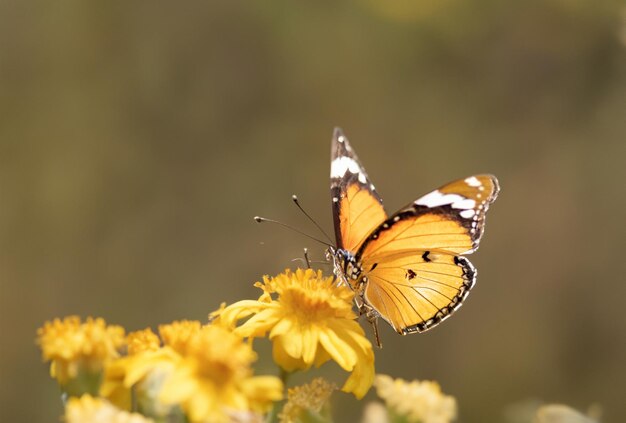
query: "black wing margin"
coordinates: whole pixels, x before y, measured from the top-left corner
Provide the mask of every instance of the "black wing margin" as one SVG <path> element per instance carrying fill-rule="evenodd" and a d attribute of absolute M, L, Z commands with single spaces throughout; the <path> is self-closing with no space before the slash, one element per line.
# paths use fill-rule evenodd
<path fill-rule="evenodd" d="M 332 208 L 337 247 L 355 251 L 362 242 L 386 217 L 381 198 L 376 191 L 365 170 L 343 132 L 340 128 L 335 127 L 331 147 L 331 188 Z"/>

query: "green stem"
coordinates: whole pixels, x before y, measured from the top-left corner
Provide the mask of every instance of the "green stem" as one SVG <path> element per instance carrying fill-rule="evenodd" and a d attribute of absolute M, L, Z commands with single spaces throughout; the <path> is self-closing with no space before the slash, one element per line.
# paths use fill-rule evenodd
<path fill-rule="evenodd" d="M 279 401 L 274 403 L 274 404 L 266 419 L 266 423 L 278 423 L 278 416 L 281 409 L 285 401 Z M 279 366 L 279 377 L 282 382 L 286 392 L 286 389 L 288 380 L 291 373 L 285 370 Z"/>
<path fill-rule="evenodd" d="M 289 378 L 292 373 L 287 371 L 282 368 L 279 368 L 280 372 L 279 376 L 285 387 L 286 389 L 287 383 Z"/>

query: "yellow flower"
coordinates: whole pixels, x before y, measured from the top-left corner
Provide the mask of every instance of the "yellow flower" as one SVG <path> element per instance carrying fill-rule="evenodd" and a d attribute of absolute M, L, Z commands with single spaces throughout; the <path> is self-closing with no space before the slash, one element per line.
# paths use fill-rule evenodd
<path fill-rule="evenodd" d="M 169 346 L 179 353 L 184 353 L 189 344 L 190 340 L 199 332 L 202 326 L 199 321 L 181 320 L 183 321 L 176 321 L 170 324 L 159 326 L 159 332 L 164 344 Z"/>
<path fill-rule="evenodd" d="M 47 322 L 37 332 L 37 341 L 42 350 L 42 356 L 45 361 L 51 361 L 51 374 L 70 395 L 78 395 L 86 392 L 95 393 L 100 380 L 102 369 L 107 362 L 119 356 L 119 350 L 124 344 L 124 329 L 119 326 L 107 325 L 102 318 L 94 319 L 90 317 L 83 324 L 78 316 L 70 316 L 62 320 L 56 319 L 51 322 Z"/>
<path fill-rule="evenodd" d="M 149 328 L 146 329 L 129 333 L 126 338 L 128 355 L 133 355 L 145 351 L 157 351 L 160 347 L 160 338 Z"/>
<path fill-rule="evenodd" d="M 119 409 L 107 401 L 99 398 L 94 398 L 89 395 L 83 395 L 81 398 L 75 397 L 70 398 L 66 406 L 64 419 L 65 423 L 152 423 L 154 421 L 136 413 L 129 413 Z"/>
<path fill-rule="evenodd" d="M 370 343 L 356 320 L 356 316 L 352 309 L 353 293 L 350 288 L 336 285 L 331 277 L 324 278 L 320 271 L 298 269 L 294 272 L 288 270 L 274 278 L 264 277 L 263 282 L 254 284 L 264 291 L 258 301 L 247 300 L 237 302 L 214 314 L 216 322 L 226 325 L 234 325 L 238 320 L 251 317 L 234 331 L 244 337 L 262 337 L 268 334 L 273 343 L 273 359 L 285 370 L 307 369 L 314 365 L 318 366 L 332 359 L 348 372 L 352 372 L 341 390 L 353 393 L 358 398 L 364 397 L 372 384 L 374 376 L 374 354 Z"/>
<path fill-rule="evenodd" d="M 444 395 L 436 382 L 426 381 L 416 381 L 408 382 L 401 379 L 394 379 L 386 375 L 377 375 L 375 384 L 379 398 L 383 399 L 392 411 L 407 418 L 408 422 L 433 423 L 446 423 L 456 419 L 456 402 L 453 397 Z"/>
<path fill-rule="evenodd" d="M 188 331 L 191 325 L 170 325 L 162 334 L 167 331 L 170 342 L 174 340 L 178 350 L 183 352 L 181 361 L 164 381 L 160 398 L 164 403 L 180 404 L 191 422 L 224 422 L 231 421 L 234 415 L 244 412 L 266 412 L 273 402 L 282 399 L 282 383 L 278 378 L 271 376 L 252 376 L 251 364 L 256 360 L 256 355 L 249 344 L 226 328 L 218 325 L 207 325 L 195 330 Z M 181 336 L 173 336 L 177 328 L 181 330 Z"/>
<path fill-rule="evenodd" d="M 115 360 L 108 364 L 105 371 L 105 376 L 99 394 L 108 399 L 120 408 L 130 409 L 131 401 L 131 393 L 134 395 L 138 409 L 144 414 L 156 417 L 163 417 L 173 411 L 173 407 L 160 401 L 160 392 L 164 382 L 173 372 L 182 361 L 182 357 L 171 348 L 167 346 L 156 350 L 146 350 L 137 352 L 132 355 Z"/>
<path fill-rule="evenodd" d="M 332 392 L 336 389 L 335 385 L 326 381 L 322 378 L 316 378 L 311 383 L 288 389 L 288 400 L 279 416 L 280 423 L 294 423 L 301 419 L 303 414 L 308 412 L 318 416 L 322 409 L 327 404 Z M 318 418 L 314 421 L 322 420 Z"/>
<path fill-rule="evenodd" d="M 161 342 L 158 336 L 149 329 L 130 333 L 127 337 L 129 355 L 111 362 L 106 368 L 104 381 L 100 390 L 100 394 L 111 401 L 116 405 L 124 409 L 129 409 L 131 404 L 131 391 L 135 398 L 137 407 L 142 413 L 155 417 L 163 417 L 175 411 L 171 404 L 163 404 L 159 399 L 160 392 L 164 382 L 182 361 L 181 355 L 168 345 L 160 347 Z M 199 331 L 201 323 L 184 321 L 160 326 L 161 333 L 165 333 L 168 340 L 179 346 L 185 346 L 182 340 L 190 338 L 190 333 Z"/>

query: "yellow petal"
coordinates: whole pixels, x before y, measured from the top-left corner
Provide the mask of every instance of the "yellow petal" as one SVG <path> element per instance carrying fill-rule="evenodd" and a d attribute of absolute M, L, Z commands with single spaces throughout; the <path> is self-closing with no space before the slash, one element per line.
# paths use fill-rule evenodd
<path fill-rule="evenodd" d="M 330 355 L 329 354 L 324 348 L 320 347 L 319 347 L 316 354 L 314 364 L 315 367 L 319 367 L 331 359 Z M 318 341 L 319 339 L 319 333 L 318 335 Z"/>
<path fill-rule="evenodd" d="M 362 335 L 350 328 L 351 325 L 341 325 L 350 329 L 336 331 L 338 335 L 350 345 L 352 350 L 356 352 L 357 356 L 356 364 L 351 374 L 341 389 L 345 392 L 351 392 L 359 399 L 363 397 L 368 391 L 372 384 L 375 376 L 374 359 L 374 355 L 371 343 Z"/>
<path fill-rule="evenodd" d="M 189 414 L 190 420 L 194 422 L 206 421 L 208 416 L 219 411 L 219 406 L 216 401 L 216 394 L 206 389 L 199 389 L 189 398 L 187 406 L 185 408 Z"/>
<path fill-rule="evenodd" d="M 286 333 L 280 336 L 284 348 L 287 354 L 294 358 L 298 358 L 302 357 L 302 336 L 300 330 L 295 330 Z"/>
<path fill-rule="evenodd" d="M 317 350 L 318 336 L 319 329 L 315 327 L 316 328 L 303 328 L 302 333 L 303 342 L 302 357 L 303 361 L 309 366 L 313 364 L 315 356 Z"/>
<path fill-rule="evenodd" d="M 273 358 L 276 363 L 282 368 L 287 371 L 292 372 L 292 371 L 306 369 L 308 366 L 301 359 L 290 356 L 284 349 L 283 344 L 280 340 L 280 338 L 276 338 L 273 343 Z"/>
<path fill-rule="evenodd" d="M 253 408 L 259 411 L 265 411 L 271 405 L 273 401 L 280 401 L 283 397 L 283 384 L 281 380 L 273 376 L 256 376 L 243 381 L 241 388 L 246 397 L 252 402 Z"/>
<path fill-rule="evenodd" d="M 363 398 L 373 384 L 375 373 L 373 362 L 366 362 L 365 360 L 357 362 L 357 364 L 342 388 L 342 391 L 353 393 L 357 399 Z"/>
<path fill-rule="evenodd" d="M 253 300 L 242 300 L 228 306 L 219 313 L 219 319 L 223 321 L 227 324 L 234 325 L 237 321 L 259 312 L 266 306 L 266 304 Z"/>
<path fill-rule="evenodd" d="M 161 402 L 168 404 L 175 404 L 188 397 L 198 390 L 198 385 L 197 381 L 190 373 L 187 369 L 179 369 L 178 371 L 168 377 L 164 383 L 159 395 Z"/>
<path fill-rule="evenodd" d="M 333 330 L 328 329 L 320 331 L 319 336 L 320 343 L 333 359 L 335 361 L 346 371 L 351 371 L 355 366 L 357 359 L 356 353 L 346 342 L 339 338 Z"/>
<path fill-rule="evenodd" d="M 293 320 L 287 317 L 282 317 L 284 318 L 280 319 L 272 329 L 268 338 L 272 339 L 277 336 L 283 335 L 291 331 L 293 326 Z"/>
<path fill-rule="evenodd" d="M 243 325 L 236 329 L 236 333 L 244 337 L 263 337 L 279 320 L 281 316 L 277 311 L 275 307 L 268 307 L 256 314 L 243 324 Z"/>

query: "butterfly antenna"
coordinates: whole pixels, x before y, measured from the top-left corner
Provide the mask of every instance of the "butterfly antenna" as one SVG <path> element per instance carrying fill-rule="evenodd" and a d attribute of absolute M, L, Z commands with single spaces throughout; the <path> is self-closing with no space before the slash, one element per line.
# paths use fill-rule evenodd
<path fill-rule="evenodd" d="M 282 222 L 278 221 L 257 216 L 255 216 L 254 219 L 256 222 L 261 223 L 265 222 L 272 223 L 279 225 L 296 232 L 306 237 L 322 244 L 326 246 L 331 247 L 332 245 L 324 241 L 310 235 Z"/>
<path fill-rule="evenodd" d="M 333 242 L 331 238 L 317 222 L 305 211 L 299 202 L 298 198 L 296 195 L 292 195 L 292 199 L 295 204 L 309 220 L 313 223 L 330 242 L 332 244 Z"/>

